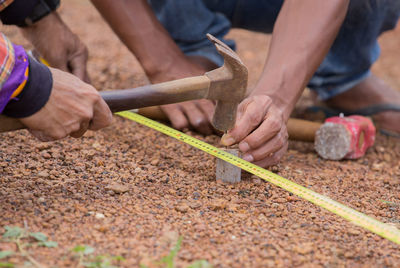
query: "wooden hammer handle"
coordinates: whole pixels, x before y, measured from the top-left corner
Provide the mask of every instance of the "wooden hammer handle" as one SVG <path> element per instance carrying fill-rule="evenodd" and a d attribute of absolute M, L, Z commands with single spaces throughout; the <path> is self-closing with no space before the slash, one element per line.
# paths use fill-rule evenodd
<path fill-rule="evenodd" d="M 302 141 L 313 142 L 315 138 L 315 133 L 320 127 L 322 123 L 313 122 L 305 120 L 300 119 L 290 118 L 287 125 L 290 140 Z M 158 106 L 154 106 L 152 107 L 148 107 L 139 109 L 139 114 L 153 119 L 160 120 L 167 120 L 168 118 Z"/>

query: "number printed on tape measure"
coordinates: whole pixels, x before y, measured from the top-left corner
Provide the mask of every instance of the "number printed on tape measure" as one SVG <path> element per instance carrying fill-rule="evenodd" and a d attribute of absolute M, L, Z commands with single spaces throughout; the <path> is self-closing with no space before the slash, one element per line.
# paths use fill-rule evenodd
<path fill-rule="evenodd" d="M 116 113 L 116 114 L 151 128 L 172 137 L 182 141 L 192 146 L 238 167 L 290 192 L 343 218 L 353 223 L 400 245 L 400 231 L 396 228 L 379 221 L 360 212 L 342 204 L 326 196 L 320 194 L 293 182 L 278 175 L 262 168 L 233 155 L 223 151 L 209 144 L 160 123 L 152 120 L 145 117 L 129 111 Z"/>

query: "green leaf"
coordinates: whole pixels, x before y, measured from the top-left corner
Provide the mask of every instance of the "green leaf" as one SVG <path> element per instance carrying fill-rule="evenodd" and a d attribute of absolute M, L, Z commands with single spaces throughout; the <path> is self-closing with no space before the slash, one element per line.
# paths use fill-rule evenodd
<path fill-rule="evenodd" d="M 54 241 L 42 241 L 44 242 L 39 242 L 38 244 L 39 246 L 43 246 L 49 248 L 53 248 L 58 247 L 58 243 Z"/>
<path fill-rule="evenodd" d="M 0 267 L 8 267 L 6 268 L 11 267 L 11 268 L 15 266 L 14 265 L 13 263 L 5 262 L 0 262 Z"/>
<path fill-rule="evenodd" d="M 143 264 L 139 264 L 139 267 L 142 268 L 149 268 L 149 267 Z"/>
<path fill-rule="evenodd" d="M 125 258 L 121 256 L 113 256 L 112 259 L 116 261 L 125 261 Z"/>
<path fill-rule="evenodd" d="M 5 258 L 14 254 L 14 252 L 12 251 L 0 251 L 0 259 L 1 259 Z"/>
<path fill-rule="evenodd" d="M 100 267 L 100 264 L 97 262 L 86 262 L 82 263 L 83 266 L 89 268 L 96 268 Z"/>
<path fill-rule="evenodd" d="M 44 234 L 40 232 L 36 232 L 34 233 L 30 233 L 29 235 L 38 241 L 42 242 L 47 241 L 47 236 Z"/>
<path fill-rule="evenodd" d="M 187 267 L 188 268 L 212 268 L 212 266 L 208 261 L 204 260 L 197 260 Z"/>
<path fill-rule="evenodd" d="M 88 255 L 94 253 L 95 249 L 92 247 L 85 245 L 79 245 L 75 247 L 71 250 L 74 252 L 79 253 L 83 253 L 84 255 Z"/>
<path fill-rule="evenodd" d="M 24 230 L 22 228 L 15 226 L 5 226 L 6 231 L 3 235 L 3 238 L 17 238 L 21 236 L 23 234 Z"/>
<path fill-rule="evenodd" d="M 174 268 L 175 266 L 175 262 L 174 260 L 181 247 L 181 245 L 183 238 L 184 237 L 180 236 L 176 244 L 172 249 L 168 255 L 162 258 L 160 262 L 166 265 L 167 268 Z"/>

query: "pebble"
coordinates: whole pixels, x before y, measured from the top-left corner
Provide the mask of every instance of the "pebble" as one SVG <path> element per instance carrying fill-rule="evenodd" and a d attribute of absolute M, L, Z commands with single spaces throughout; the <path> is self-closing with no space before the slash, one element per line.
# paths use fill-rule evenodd
<path fill-rule="evenodd" d="M 122 184 L 117 183 L 113 183 L 107 186 L 106 187 L 107 190 L 110 190 L 117 194 L 119 194 L 124 193 L 129 191 L 129 187 L 126 186 Z"/>
<path fill-rule="evenodd" d="M 98 213 L 95 213 L 95 218 L 98 219 L 104 219 L 105 217 L 105 215 L 101 213 L 96 212 Z"/>
<path fill-rule="evenodd" d="M 189 209 L 189 206 L 187 204 L 183 203 L 178 205 L 175 207 L 176 210 L 182 213 L 186 213 Z"/>
<path fill-rule="evenodd" d="M 225 200 L 221 199 L 215 199 L 217 200 L 212 200 L 212 202 L 210 204 L 210 209 L 214 211 L 225 209 L 227 205 L 227 202 Z"/>
<path fill-rule="evenodd" d="M 48 178 L 49 177 L 49 173 L 46 171 L 42 171 L 38 172 L 37 176 L 43 178 Z"/>
<path fill-rule="evenodd" d="M 297 246 L 295 246 L 293 250 L 298 253 L 304 255 L 311 253 L 313 251 L 314 247 L 312 243 L 306 243 L 308 244 L 304 244 Z"/>

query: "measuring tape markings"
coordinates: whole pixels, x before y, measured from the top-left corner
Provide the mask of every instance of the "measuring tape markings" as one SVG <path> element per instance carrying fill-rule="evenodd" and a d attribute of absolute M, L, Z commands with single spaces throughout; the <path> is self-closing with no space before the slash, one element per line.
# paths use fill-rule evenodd
<path fill-rule="evenodd" d="M 238 167 L 263 179 L 302 198 L 339 216 L 353 223 L 385 238 L 395 243 L 400 245 L 400 231 L 395 227 L 388 225 L 336 201 L 326 196 L 322 195 L 271 172 L 231 154 L 221 150 L 209 144 L 162 124 L 135 113 L 128 111 L 116 113 L 116 114 L 128 119 L 149 127 L 162 133 L 179 140 Z"/>

